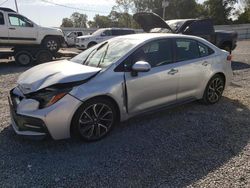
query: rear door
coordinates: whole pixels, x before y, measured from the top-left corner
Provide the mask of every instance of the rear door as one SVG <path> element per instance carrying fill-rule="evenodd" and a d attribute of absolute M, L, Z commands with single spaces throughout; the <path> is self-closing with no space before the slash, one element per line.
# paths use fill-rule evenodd
<path fill-rule="evenodd" d="M 0 32 L 1 30 L 0 35 L 0 43 L 4 44 L 8 44 L 8 24 L 6 23 L 6 19 L 4 15 L 4 12 L 0 11 Z"/>
<path fill-rule="evenodd" d="M 128 110 L 130 114 L 134 114 L 145 111 L 149 109 L 176 102 L 176 94 L 178 86 L 178 81 L 179 77 L 178 70 L 175 69 L 176 65 L 173 62 L 173 56 L 172 39 L 163 39 L 151 42 L 150 42 L 137 50 L 128 60 L 125 60 L 126 66 L 131 68 L 134 63 L 138 61 L 145 61 L 149 63 L 152 67 L 149 72 L 141 72 L 136 75 L 131 74 L 131 71 L 125 72 L 125 78 L 126 82 L 127 94 Z"/>
<path fill-rule="evenodd" d="M 26 18 L 18 14 L 13 13 L 9 13 L 8 16 L 8 22 L 9 28 L 8 26 L 9 38 L 9 43 L 12 44 L 12 43 L 17 44 L 35 44 L 37 39 L 38 32 L 37 31 L 36 25 Z"/>
<path fill-rule="evenodd" d="M 190 98 L 195 98 L 205 84 L 204 83 L 206 82 L 213 59 L 207 57 L 213 53 L 213 51 L 205 45 L 195 40 L 187 39 L 183 38 L 179 38 L 175 40 L 176 50 L 176 64 L 178 68 L 180 77 L 179 76 L 179 81 L 178 85 L 179 85 L 177 96 L 177 100 L 185 100 Z"/>

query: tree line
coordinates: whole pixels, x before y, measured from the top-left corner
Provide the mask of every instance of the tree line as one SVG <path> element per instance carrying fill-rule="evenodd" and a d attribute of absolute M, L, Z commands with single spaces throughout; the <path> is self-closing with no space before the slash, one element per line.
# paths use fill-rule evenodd
<path fill-rule="evenodd" d="M 224 24 L 243 23 L 250 23 L 250 0 L 205 0 L 202 4 L 197 2 L 196 0 L 169 0 L 169 6 L 165 10 L 165 19 L 168 20 L 172 19 L 201 18 L 212 18 L 215 24 L 220 25 Z M 88 18 L 86 14 L 82 14 L 78 12 L 73 13 L 70 18 L 63 18 L 62 22 L 61 27 L 80 27 L 84 28 L 88 27 L 92 28 L 115 27 L 124 27 L 139 28 L 133 19 L 132 16 L 134 13 L 144 11 L 151 11 L 161 16 L 163 16 L 162 0 L 116 0 L 116 3 L 113 7 L 109 15 L 105 16 L 98 14 L 96 14 L 92 21 L 88 21 Z M 241 9 L 235 7 L 238 2 L 243 5 Z"/>

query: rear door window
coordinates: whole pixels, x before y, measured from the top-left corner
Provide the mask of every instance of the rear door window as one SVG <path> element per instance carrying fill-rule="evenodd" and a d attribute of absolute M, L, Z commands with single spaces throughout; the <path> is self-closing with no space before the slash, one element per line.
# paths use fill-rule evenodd
<path fill-rule="evenodd" d="M 200 57 L 200 53 L 199 51 L 198 44 L 195 40 L 185 39 L 176 39 L 176 60 L 177 62 L 189 60 L 195 59 Z"/>
<path fill-rule="evenodd" d="M 201 43 L 198 43 L 199 50 L 200 54 L 200 57 L 205 57 L 210 55 L 214 53 L 214 51 L 212 49 L 205 45 Z"/>
<path fill-rule="evenodd" d="M 4 16 L 2 12 L 0 12 L 0 25 L 4 25 L 5 24 L 4 20 Z"/>

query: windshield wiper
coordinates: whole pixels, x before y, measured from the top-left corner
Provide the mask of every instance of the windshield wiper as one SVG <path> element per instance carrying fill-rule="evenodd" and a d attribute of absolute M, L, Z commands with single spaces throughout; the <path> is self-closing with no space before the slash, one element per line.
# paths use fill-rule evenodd
<path fill-rule="evenodd" d="M 92 50 L 86 58 L 83 63 L 84 66 L 85 64 L 90 57 L 91 55 L 93 56 L 96 52 L 100 49 L 109 42 L 105 42 L 102 44 L 97 48 Z M 92 54 L 94 52 L 95 50 L 95 53 L 92 55 Z"/>
<path fill-rule="evenodd" d="M 103 64 L 105 57 L 106 57 L 109 46 L 109 44 L 108 44 L 105 50 L 103 55 L 100 59 L 98 63 L 98 67 L 97 65 L 98 68 L 102 62 Z"/>

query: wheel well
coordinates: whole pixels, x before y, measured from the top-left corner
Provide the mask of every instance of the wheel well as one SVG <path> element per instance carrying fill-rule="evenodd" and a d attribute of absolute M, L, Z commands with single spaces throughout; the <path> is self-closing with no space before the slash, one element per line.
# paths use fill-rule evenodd
<path fill-rule="evenodd" d="M 118 113 L 116 114 L 118 115 L 117 120 L 119 123 L 120 119 L 120 111 L 119 107 L 117 103 L 112 97 L 105 95 L 99 95 L 101 96 L 96 96 L 88 99 L 85 101 L 83 101 L 83 103 L 88 101 L 96 99 L 101 99 L 99 98 L 103 99 L 108 100 L 114 105 L 115 109 Z M 73 124 L 72 124 L 74 116 L 76 115 L 74 114 L 71 121 L 70 129 L 70 133 L 72 136 L 73 130 Z M 78 110 L 77 108 L 76 112 Z"/>
<path fill-rule="evenodd" d="M 213 74 L 213 77 L 218 75 L 222 77 L 224 81 L 225 84 L 226 82 L 226 78 L 224 73 L 220 72 L 218 74 L 217 72 L 214 76 Z"/>
<path fill-rule="evenodd" d="M 44 36 L 44 38 L 42 39 L 42 43 L 43 43 L 45 39 L 50 37 L 57 38 L 59 41 L 60 43 L 60 37 L 62 36 L 54 35 L 48 35 Z"/>
<path fill-rule="evenodd" d="M 90 44 L 97 44 L 97 42 L 93 41 L 92 41 L 88 43 L 88 47 Z"/>
<path fill-rule="evenodd" d="M 232 42 L 230 41 L 224 41 L 221 46 L 222 47 L 226 46 L 230 46 L 231 49 L 232 47 Z"/>

